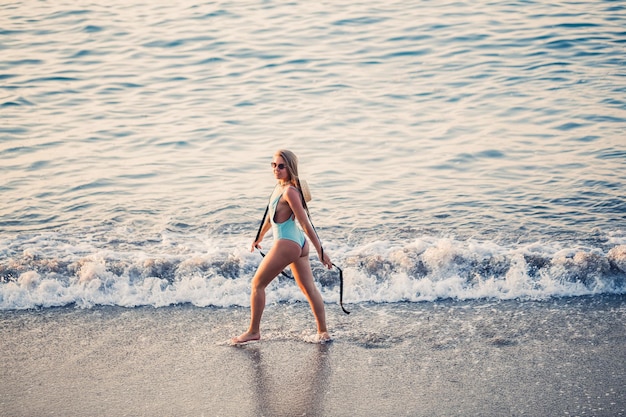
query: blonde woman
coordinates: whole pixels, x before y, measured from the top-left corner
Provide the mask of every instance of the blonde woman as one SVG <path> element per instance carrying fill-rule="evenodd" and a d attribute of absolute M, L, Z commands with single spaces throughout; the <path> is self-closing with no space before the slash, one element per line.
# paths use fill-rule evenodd
<path fill-rule="evenodd" d="M 330 270 L 333 266 L 329 257 L 323 250 L 317 235 L 311 224 L 304 206 L 302 192 L 298 175 L 298 159 L 293 152 L 286 150 L 279 150 L 275 154 L 271 163 L 274 175 L 278 183 L 270 199 L 269 214 L 262 225 L 258 236 L 252 245 L 251 252 L 256 248 L 261 249 L 261 242 L 264 236 L 271 228 L 273 232 L 274 244 L 262 261 L 252 280 L 251 287 L 251 318 L 248 330 L 239 336 L 231 339 L 232 344 L 241 344 L 261 340 L 260 323 L 265 304 L 265 289 L 271 282 L 285 267 L 290 266 L 297 284 L 308 300 L 317 324 L 317 340 L 321 342 L 330 341 L 330 336 L 327 329 L 324 304 L 321 294 L 315 284 L 309 260 L 309 241 L 312 243 L 322 263 Z M 296 219 L 302 229 L 295 224 Z M 305 239 L 305 233 L 309 240 Z"/>

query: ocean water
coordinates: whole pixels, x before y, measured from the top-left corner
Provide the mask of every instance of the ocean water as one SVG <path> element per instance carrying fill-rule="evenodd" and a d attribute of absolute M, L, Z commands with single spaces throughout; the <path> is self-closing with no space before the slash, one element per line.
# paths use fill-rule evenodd
<path fill-rule="evenodd" d="M 212 1 L 142 2 L 133 0 L 99 3 L 86 1 L 2 2 L 0 15 L 0 310 L 77 306 L 83 308 L 105 305 L 128 307 L 187 304 L 225 308 L 249 305 L 249 282 L 261 258 L 249 250 L 274 182 L 269 163 L 276 148 L 289 148 L 299 155 L 301 173 L 312 189 L 311 216 L 327 251 L 345 273 L 344 303 L 356 305 L 444 300 L 544 300 L 556 297 L 623 295 L 626 289 L 626 7 L 620 1 L 442 1 L 340 2 Z M 268 290 L 268 303 L 292 303 L 305 300 L 293 282 L 279 277 Z M 327 303 L 338 302 L 337 272 L 323 270 L 313 254 L 314 273 Z"/>

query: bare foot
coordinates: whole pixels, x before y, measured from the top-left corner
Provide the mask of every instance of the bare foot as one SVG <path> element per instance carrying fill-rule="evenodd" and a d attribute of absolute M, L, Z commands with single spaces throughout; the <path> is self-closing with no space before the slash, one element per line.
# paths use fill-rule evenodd
<path fill-rule="evenodd" d="M 231 345 L 241 345 L 260 340 L 260 333 L 252 333 L 248 331 L 237 337 L 234 337 L 230 339 Z"/>
<path fill-rule="evenodd" d="M 304 336 L 304 340 L 308 343 L 319 344 L 323 344 L 327 343 L 332 342 L 332 338 L 330 336 L 328 332 L 321 332 L 314 335 L 308 335 Z"/>
<path fill-rule="evenodd" d="M 326 343 L 332 341 L 332 339 L 328 332 L 322 332 L 317 334 L 317 337 L 320 343 Z"/>

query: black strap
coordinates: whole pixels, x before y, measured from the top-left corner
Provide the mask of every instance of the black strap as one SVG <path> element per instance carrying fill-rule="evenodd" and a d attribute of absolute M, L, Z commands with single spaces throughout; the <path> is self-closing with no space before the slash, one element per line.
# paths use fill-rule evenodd
<path fill-rule="evenodd" d="M 257 233 L 255 240 L 255 243 L 259 239 L 263 226 L 269 210 L 269 203 L 267 207 L 266 206 L 265 212 Z"/>
<path fill-rule="evenodd" d="M 300 187 L 300 183 L 298 179 L 298 187 L 296 187 L 300 193 L 302 198 L 302 202 L 312 227 L 320 243 L 321 249 L 321 258 L 322 264 L 324 257 L 324 250 L 321 245 L 321 241 L 318 234 L 316 229 L 313 224 L 305 199 Z M 343 305 L 343 290 L 344 284 L 343 277 L 343 273 L 342 269 L 335 264 L 331 262 L 332 266 L 334 266 L 339 271 L 340 291 L 340 306 L 345 314 L 350 314 L 350 312 L 345 309 Z M 269 211 L 269 202 L 266 208 L 260 225 L 256 236 L 255 243 L 259 239 L 265 220 Z M 295 279 L 288 274 L 284 271 L 281 271 L 281 275 L 282 275 L 290 279 Z M 262 256 L 265 257 L 265 255 L 261 250 L 257 248 Z"/>
<path fill-rule="evenodd" d="M 335 264 L 333 263 L 331 264 L 339 271 L 340 289 L 340 306 L 341 308 L 345 314 L 350 314 L 350 312 L 345 309 L 343 305 L 343 285 L 344 287 L 343 273 L 342 269 Z"/>

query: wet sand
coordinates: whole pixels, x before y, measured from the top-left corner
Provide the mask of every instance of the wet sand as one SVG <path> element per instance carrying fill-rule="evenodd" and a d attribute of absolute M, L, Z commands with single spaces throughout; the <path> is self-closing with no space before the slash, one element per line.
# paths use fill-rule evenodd
<path fill-rule="evenodd" d="M 335 341 L 322 346 L 304 342 L 312 323 L 307 305 L 268 305 L 264 319 L 264 340 L 241 347 L 228 346 L 227 339 L 246 328 L 248 309 L 215 309 L 186 306 L 129 309 L 106 307 L 84 310 L 69 308 L 16 312 L 0 312 L 1 348 L 0 373 L 0 416 L 126 416 L 373 416 L 396 415 L 421 416 L 584 416 L 626 416 L 626 297 L 614 296 L 538 302 L 453 302 L 350 306 L 354 313 L 345 317 L 334 304 L 327 307 Z"/>

